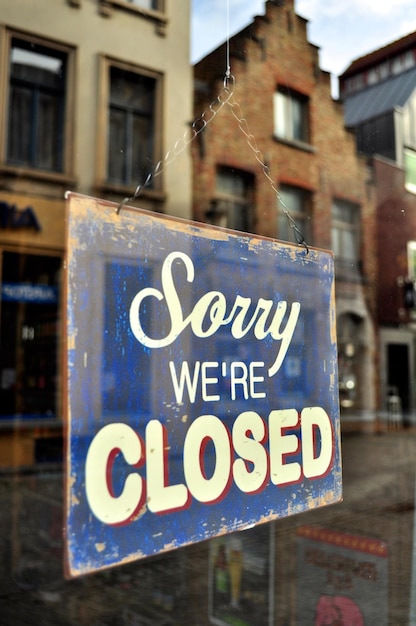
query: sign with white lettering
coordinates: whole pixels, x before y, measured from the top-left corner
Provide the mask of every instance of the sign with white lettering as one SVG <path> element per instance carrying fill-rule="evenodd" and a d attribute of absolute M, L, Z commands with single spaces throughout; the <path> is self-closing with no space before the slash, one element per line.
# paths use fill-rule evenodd
<path fill-rule="evenodd" d="M 74 576 L 141 558 L 229 532 L 339 501 L 342 494 L 334 294 L 333 258 L 330 253 L 211 227 L 125 207 L 118 214 L 116 205 L 68 193 L 68 229 L 66 274 L 67 452 L 66 484 L 67 575 Z"/>

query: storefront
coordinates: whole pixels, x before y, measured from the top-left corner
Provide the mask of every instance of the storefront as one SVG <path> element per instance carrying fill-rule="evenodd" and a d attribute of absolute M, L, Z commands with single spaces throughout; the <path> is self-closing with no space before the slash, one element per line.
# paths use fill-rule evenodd
<path fill-rule="evenodd" d="M 29 466 L 38 462 L 51 462 L 60 460 L 62 453 L 62 432 L 59 355 L 60 347 L 59 337 L 61 296 L 61 277 L 64 231 L 64 202 L 41 199 L 33 197 L 3 193 L 0 198 L 0 283 L 1 287 L 0 318 L 0 467 Z"/>

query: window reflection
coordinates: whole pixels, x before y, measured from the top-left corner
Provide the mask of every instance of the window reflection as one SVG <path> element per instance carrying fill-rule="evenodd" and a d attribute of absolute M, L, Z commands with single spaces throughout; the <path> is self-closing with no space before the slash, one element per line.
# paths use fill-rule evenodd
<path fill-rule="evenodd" d="M 378 434 L 344 435 L 344 503 L 335 505 L 171 552 L 139 562 L 124 565 L 70 582 L 63 580 L 61 471 L 46 470 L 34 473 L 0 474 L 0 569 L 2 624 L 9 626 L 22 623 L 23 617 L 29 615 L 31 624 L 99 625 L 112 626 L 197 624 L 229 626 L 236 623 L 248 626 L 292 624 L 412 624 L 415 616 L 413 582 L 416 561 L 413 536 L 414 518 L 414 460 L 416 456 L 416 439 L 413 431 L 395 431 Z M 235 551 L 242 551 L 240 584 L 232 607 L 230 560 Z"/>
<path fill-rule="evenodd" d="M 14 420 L 18 419 L 49 418 L 57 416 L 57 330 L 59 301 L 58 282 L 61 262 L 59 258 L 3 252 L 2 259 L 1 314 L 0 339 L 0 419 Z"/>
<path fill-rule="evenodd" d="M 10 90 L 7 161 L 11 164 L 58 172 L 63 170 L 64 130 L 65 100 L 67 55 L 59 51 L 25 41 L 13 37 L 10 55 Z"/>

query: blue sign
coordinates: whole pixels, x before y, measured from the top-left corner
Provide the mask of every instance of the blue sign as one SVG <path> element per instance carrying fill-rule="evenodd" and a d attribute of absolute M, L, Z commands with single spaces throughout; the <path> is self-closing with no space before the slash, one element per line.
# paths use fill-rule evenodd
<path fill-rule="evenodd" d="M 229 532 L 339 501 L 342 496 L 333 259 L 330 253 L 175 219 L 125 207 L 119 214 L 115 205 L 69 193 L 66 280 L 67 324 L 67 457 L 66 480 L 67 535 L 67 575 L 75 576 L 159 553 Z"/>
<path fill-rule="evenodd" d="M 56 304 L 58 300 L 58 291 L 56 287 L 48 285 L 36 284 L 14 283 L 2 283 L 1 288 L 1 299 L 4 301 L 8 301 L 41 304 Z"/>

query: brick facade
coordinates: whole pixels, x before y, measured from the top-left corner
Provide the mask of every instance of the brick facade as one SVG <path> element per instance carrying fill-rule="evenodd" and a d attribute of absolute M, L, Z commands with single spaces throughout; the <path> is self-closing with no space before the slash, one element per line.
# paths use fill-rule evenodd
<path fill-rule="evenodd" d="M 342 106 L 331 98 L 330 75 L 319 67 L 319 49 L 307 40 L 307 21 L 295 13 L 292 0 L 284 2 L 265 2 L 265 15 L 256 17 L 252 24 L 232 38 L 229 44 L 231 72 L 235 80 L 233 102 L 238 103 L 237 112 L 244 117 L 243 128 L 254 136 L 252 143 L 258 147 L 276 188 L 286 185 L 307 191 L 310 201 L 310 234 L 307 244 L 327 249 L 331 247 L 331 212 L 334 199 L 346 200 L 360 207 L 361 223 L 361 275 L 358 280 L 337 280 L 336 296 L 340 314 L 356 315 L 364 325 L 366 351 L 364 377 L 366 388 L 359 393 L 361 413 L 374 411 L 374 333 L 372 317 L 375 310 L 375 285 L 376 273 L 374 195 L 365 160 L 357 156 L 354 137 L 344 127 Z M 208 221 L 210 203 L 215 194 L 217 166 L 227 166 L 250 172 L 255 180 L 255 206 L 252 230 L 257 234 L 279 238 L 277 201 L 275 192 L 227 104 L 212 118 L 209 107 L 223 88 L 226 67 L 227 51 L 225 43 L 195 65 L 195 117 L 204 112 L 209 122 L 193 145 L 194 181 L 194 219 Z M 307 144 L 277 139 L 274 130 L 274 95 L 279 88 L 304 96 L 308 104 L 309 135 Z"/>

